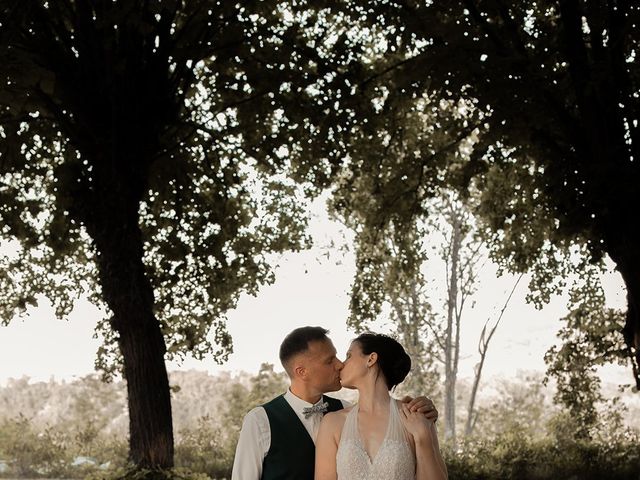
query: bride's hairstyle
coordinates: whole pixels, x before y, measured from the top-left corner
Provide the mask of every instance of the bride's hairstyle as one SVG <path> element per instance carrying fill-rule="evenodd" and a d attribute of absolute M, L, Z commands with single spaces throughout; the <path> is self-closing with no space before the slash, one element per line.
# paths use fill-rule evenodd
<path fill-rule="evenodd" d="M 356 337 L 353 341 L 359 344 L 363 353 L 367 355 L 374 352 L 377 353 L 377 363 L 383 375 L 389 390 L 403 381 L 409 372 L 411 367 L 411 359 L 404 349 L 401 344 L 391 337 L 383 334 L 371 333 L 364 333 Z"/>

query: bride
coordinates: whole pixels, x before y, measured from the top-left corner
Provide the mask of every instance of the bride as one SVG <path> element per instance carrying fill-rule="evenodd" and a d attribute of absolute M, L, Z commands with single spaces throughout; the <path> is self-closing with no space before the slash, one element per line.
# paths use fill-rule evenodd
<path fill-rule="evenodd" d="M 390 396 L 389 391 L 404 380 L 410 369 L 411 361 L 401 345 L 392 338 L 382 334 L 364 333 L 354 339 L 347 353 L 341 375 L 342 387 L 358 389 L 359 395 L 358 404 L 350 408 L 326 414 L 322 420 L 316 444 L 315 480 L 445 480 L 449 477 L 440 452 L 435 424 L 419 413 L 409 411 L 405 405 Z"/>

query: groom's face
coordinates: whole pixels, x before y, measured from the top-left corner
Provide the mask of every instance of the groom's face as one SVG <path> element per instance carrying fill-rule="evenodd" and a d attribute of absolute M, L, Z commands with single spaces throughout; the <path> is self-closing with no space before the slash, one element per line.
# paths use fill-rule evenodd
<path fill-rule="evenodd" d="M 307 374 L 307 380 L 311 386 L 320 393 L 323 393 L 340 390 L 340 371 L 343 365 L 341 361 L 336 358 L 336 350 L 330 339 L 309 342 L 308 350 L 305 353 L 305 359 Z"/>

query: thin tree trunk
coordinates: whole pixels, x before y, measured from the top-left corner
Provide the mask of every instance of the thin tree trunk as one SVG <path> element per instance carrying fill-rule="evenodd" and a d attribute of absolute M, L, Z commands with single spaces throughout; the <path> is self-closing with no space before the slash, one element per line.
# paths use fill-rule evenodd
<path fill-rule="evenodd" d="M 465 428 L 465 436 L 470 436 L 475 425 L 476 418 L 475 411 L 475 404 L 479 385 L 481 378 L 482 372 L 490 342 L 500 322 L 517 286 L 522 278 L 523 274 L 521 274 L 516 281 L 506 301 L 501 310 L 497 320 L 487 336 L 486 331 L 488 324 L 488 319 L 484 326 L 479 340 L 478 347 L 480 355 L 480 360 L 474 369 L 474 381 L 469 402 L 468 413 Z"/>
<path fill-rule="evenodd" d="M 458 268 L 461 238 L 460 226 L 455 216 L 452 216 L 452 235 L 450 257 L 451 262 L 449 283 L 448 287 L 447 320 L 446 346 L 445 357 L 445 437 L 454 447 L 457 441 L 455 420 L 456 400 L 455 396 L 456 384 L 457 356 L 454 351 L 457 347 L 454 340 L 459 338 L 457 332 L 454 332 L 455 326 L 455 316 L 458 294 Z"/>

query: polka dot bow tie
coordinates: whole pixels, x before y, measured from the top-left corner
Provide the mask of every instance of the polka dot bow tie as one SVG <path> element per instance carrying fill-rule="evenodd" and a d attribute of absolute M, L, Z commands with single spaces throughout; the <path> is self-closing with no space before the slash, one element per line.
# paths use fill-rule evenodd
<path fill-rule="evenodd" d="M 305 407 L 302 412 L 304 415 L 306 420 L 310 417 L 315 414 L 323 414 L 327 412 L 328 406 L 328 402 L 324 402 L 310 407 Z"/>

